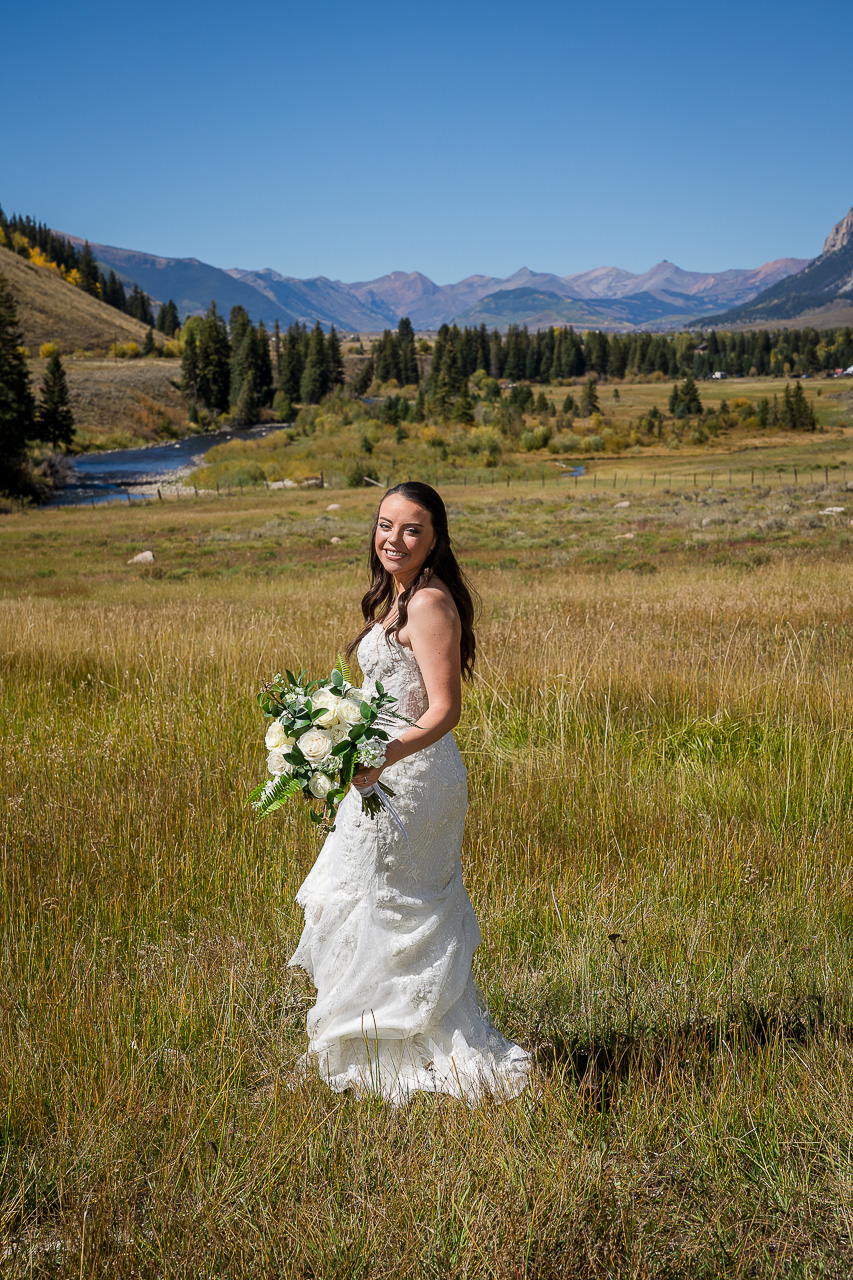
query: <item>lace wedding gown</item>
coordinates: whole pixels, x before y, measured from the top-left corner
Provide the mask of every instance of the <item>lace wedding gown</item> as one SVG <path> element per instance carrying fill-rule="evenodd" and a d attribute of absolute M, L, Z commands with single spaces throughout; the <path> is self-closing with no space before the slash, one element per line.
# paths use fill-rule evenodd
<path fill-rule="evenodd" d="M 336 824 L 296 897 L 305 914 L 305 927 L 290 964 L 303 967 L 317 987 L 317 1001 L 307 1018 L 309 1048 L 302 1065 L 313 1062 L 332 1089 L 379 1093 L 394 1104 L 404 1102 L 418 1091 L 443 1092 L 474 1102 L 482 1096 L 513 1097 L 525 1087 L 530 1069 L 529 1054 L 502 1036 L 483 1009 L 471 973 L 471 959 L 482 938 L 462 878 L 460 851 L 467 805 L 467 774 L 451 733 L 389 768 L 381 775 L 395 793 L 392 800 L 409 840 L 385 811 L 374 820 L 362 812 L 360 795 L 352 788 L 339 807 Z M 423 714 L 428 700 L 415 655 L 376 625 L 360 643 L 357 656 L 367 685 L 378 679 L 398 700 L 397 709 L 413 721 Z"/>

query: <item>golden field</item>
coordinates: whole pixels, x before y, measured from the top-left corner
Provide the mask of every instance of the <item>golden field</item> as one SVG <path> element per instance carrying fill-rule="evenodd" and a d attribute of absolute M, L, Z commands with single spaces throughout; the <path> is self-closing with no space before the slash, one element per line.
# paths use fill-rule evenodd
<path fill-rule="evenodd" d="M 311 991 L 286 965 L 302 924 L 292 896 L 316 854 L 316 835 L 298 807 L 259 824 L 243 800 L 264 769 L 258 682 L 286 664 L 324 672 L 356 627 L 373 494 L 360 491 L 255 491 L 197 500 L 2 516 L 0 580 L 4 802 L 0 1072 L 4 1103 L 0 1225 L 5 1275 L 287 1277 L 846 1276 L 853 1267 L 853 1051 L 851 629 L 853 497 L 839 458 L 831 471 L 709 488 L 682 474 L 653 487 L 591 480 L 446 487 L 453 529 L 482 599 L 479 664 L 457 735 L 469 770 L 471 803 L 464 856 L 467 883 L 484 933 L 476 974 L 500 1027 L 537 1055 L 537 1085 L 514 1103 L 471 1108 L 425 1096 L 400 1111 L 291 1080 Z M 150 568 L 126 564 L 142 548 L 155 552 Z"/>

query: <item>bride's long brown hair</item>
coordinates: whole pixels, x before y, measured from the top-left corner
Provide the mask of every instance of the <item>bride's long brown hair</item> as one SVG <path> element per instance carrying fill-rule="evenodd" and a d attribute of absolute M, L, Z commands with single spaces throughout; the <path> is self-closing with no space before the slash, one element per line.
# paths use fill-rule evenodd
<path fill-rule="evenodd" d="M 449 590 L 456 606 L 461 623 L 460 658 L 462 676 L 468 680 L 472 677 L 477 645 L 473 627 L 475 610 L 471 589 L 451 547 L 446 510 L 443 500 L 434 488 L 422 482 L 408 481 L 389 489 L 381 501 L 393 495 L 399 495 L 429 512 L 436 540 L 417 578 L 397 596 L 395 580 L 383 565 L 377 553 L 375 543 L 379 517 L 378 507 L 370 534 L 368 562 L 372 580 L 360 603 L 366 624 L 348 647 L 346 656 L 351 656 L 361 640 L 377 622 L 384 622 L 396 606 L 396 618 L 386 630 L 388 642 L 407 624 L 409 602 L 416 591 L 429 583 L 434 576 L 440 579 Z"/>

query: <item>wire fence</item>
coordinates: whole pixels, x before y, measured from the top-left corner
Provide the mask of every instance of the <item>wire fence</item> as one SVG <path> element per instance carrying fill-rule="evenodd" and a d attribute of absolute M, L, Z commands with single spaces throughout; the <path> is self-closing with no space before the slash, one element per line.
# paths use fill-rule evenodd
<path fill-rule="evenodd" d="M 540 488 L 580 494 L 608 490 L 613 492 L 722 491 L 802 487 L 815 489 L 847 486 L 848 464 L 835 461 L 825 465 L 791 464 L 756 467 L 677 467 L 643 470 L 639 468 L 600 465 L 578 468 L 533 467 L 521 470 L 514 468 L 476 468 L 387 475 L 381 481 L 365 476 L 362 487 L 383 491 L 405 480 L 422 480 L 440 489 L 463 488 L 492 490 Z M 129 486 L 122 492 L 86 494 L 77 501 L 61 503 L 65 507 L 91 507 L 109 502 L 148 503 L 197 501 L 277 491 L 283 495 L 308 489 L 341 490 L 351 487 L 324 473 L 292 485 L 266 481 L 216 484 L 215 489 L 203 489 L 179 480 L 147 485 L 143 493 Z"/>

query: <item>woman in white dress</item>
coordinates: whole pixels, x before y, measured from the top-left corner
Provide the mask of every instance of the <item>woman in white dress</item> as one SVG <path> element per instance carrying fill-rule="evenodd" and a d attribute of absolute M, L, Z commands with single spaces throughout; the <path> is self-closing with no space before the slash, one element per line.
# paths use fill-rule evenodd
<path fill-rule="evenodd" d="M 521 1092 L 531 1069 L 530 1055 L 496 1031 L 471 976 L 471 959 L 482 938 L 462 878 L 460 855 L 467 804 L 467 774 L 451 732 L 461 712 L 462 678 L 471 676 L 475 654 L 472 598 L 451 548 L 444 505 L 435 489 L 413 481 L 390 489 L 382 500 L 371 535 L 369 555 L 372 582 L 361 603 L 366 626 L 353 643 L 367 687 L 377 680 L 398 699 L 396 709 L 412 723 L 389 740 L 382 768 L 360 767 L 316 862 L 296 896 L 305 913 L 305 927 L 291 963 L 305 969 L 317 987 L 317 1001 L 307 1018 L 309 1046 L 303 1065 L 315 1064 L 322 1079 L 337 1091 L 375 1092 L 398 1104 L 418 1091 L 443 1092 L 474 1102 L 486 1094 L 505 1098 Z M 406 833 L 385 810 L 373 819 L 363 813 L 360 792 L 381 779 L 394 791 L 393 806 Z"/>

